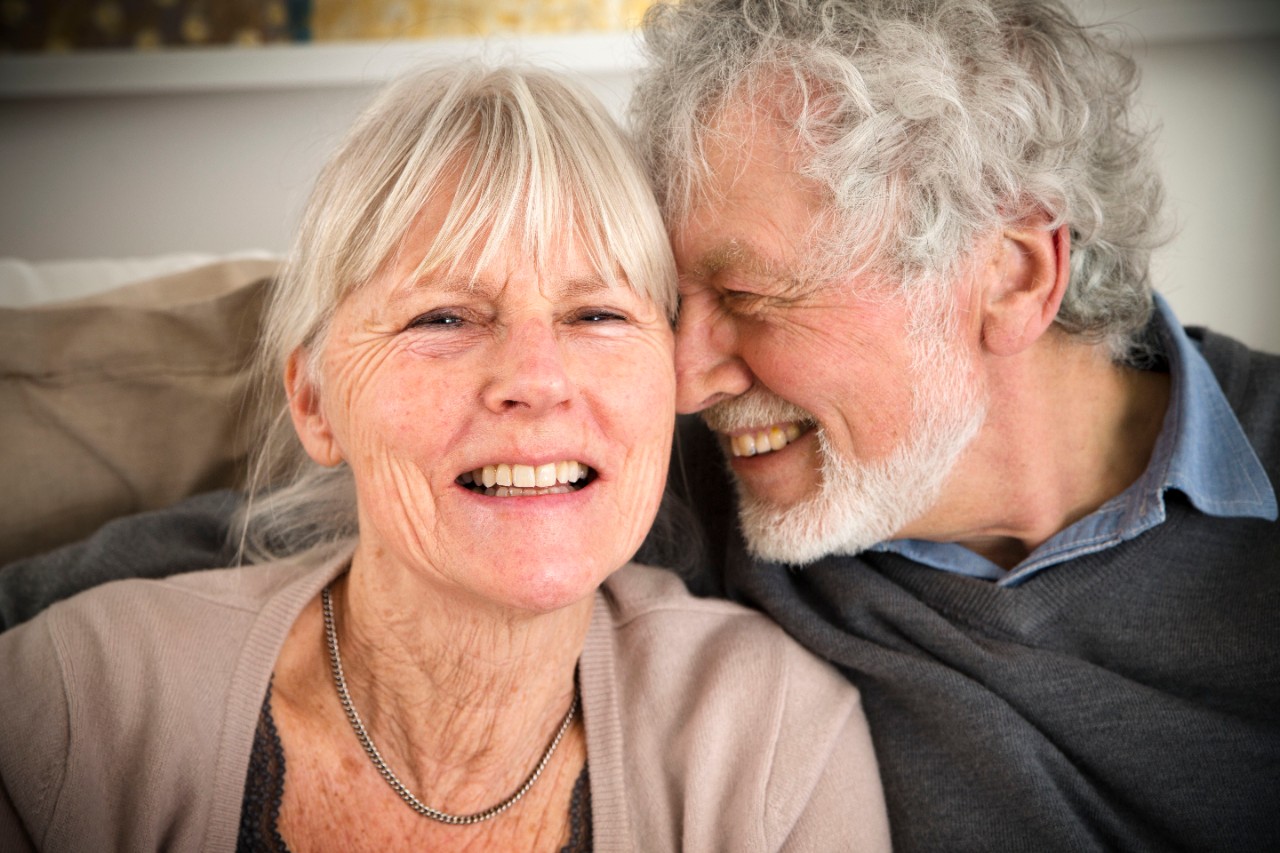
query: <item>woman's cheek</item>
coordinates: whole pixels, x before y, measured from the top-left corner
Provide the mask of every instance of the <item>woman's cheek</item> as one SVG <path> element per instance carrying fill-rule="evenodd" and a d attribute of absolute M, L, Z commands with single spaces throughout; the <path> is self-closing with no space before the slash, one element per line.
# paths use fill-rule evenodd
<path fill-rule="evenodd" d="M 625 417 L 626 442 L 630 449 L 627 464 L 631 485 L 623 499 L 631 504 L 629 508 L 641 526 L 637 533 L 643 536 L 657 511 L 669 465 L 671 443 L 675 421 L 675 380 L 670 348 L 658 341 L 648 348 L 647 358 L 633 360 L 628 376 L 620 380 L 620 387 L 630 390 L 618 392 L 629 396 L 628 413 Z"/>

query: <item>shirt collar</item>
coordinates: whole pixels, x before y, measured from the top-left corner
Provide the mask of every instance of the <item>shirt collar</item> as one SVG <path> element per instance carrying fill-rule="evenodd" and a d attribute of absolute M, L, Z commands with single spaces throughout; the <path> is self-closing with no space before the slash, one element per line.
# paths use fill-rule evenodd
<path fill-rule="evenodd" d="M 1176 488 L 1203 514 L 1220 517 L 1248 517 L 1277 520 L 1277 498 L 1264 469 L 1196 343 L 1188 337 L 1165 300 L 1156 293 L 1152 327 L 1162 356 L 1167 359 L 1171 382 L 1169 406 L 1147 470 L 1130 487 L 1087 516 L 1049 539 L 1011 570 L 1005 570 L 968 549 L 956 544 L 905 539 L 883 542 L 871 549 L 895 552 L 932 567 L 1015 585 L 1039 570 L 1114 546 L 1162 523 L 1166 519 L 1165 492 Z"/>

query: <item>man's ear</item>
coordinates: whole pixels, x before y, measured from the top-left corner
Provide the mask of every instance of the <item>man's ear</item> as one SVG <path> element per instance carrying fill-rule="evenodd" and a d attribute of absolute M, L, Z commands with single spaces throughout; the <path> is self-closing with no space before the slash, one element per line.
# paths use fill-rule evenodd
<path fill-rule="evenodd" d="M 302 445 L 310 457 L 319 464 L 328 467 L 337 466 L 342 460 L 342 454 L 322 407 L 319 387 L 309 374 L 308 355 L 304 349 L 300 347 L 292 352 L 286 363 L 284 380 L 291 418 Z"/>
<path fill-rule="evenodd" d="M 1025 350 L 1038 340 L 1056 317 L 1069 280 L 1070 237 L 1066 225 L 1050 230 L 1041 223 L 1029 221 L 1006 227 L 989 271 L 989 279 L 984 293 L 982 338 L 984 349 L 996 355 L 1013 355 Z"/>

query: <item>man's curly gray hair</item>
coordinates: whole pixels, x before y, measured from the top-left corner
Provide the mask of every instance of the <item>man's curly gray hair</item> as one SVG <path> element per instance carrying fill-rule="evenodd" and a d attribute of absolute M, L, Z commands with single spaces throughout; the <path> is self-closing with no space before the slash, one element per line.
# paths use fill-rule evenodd
<path fill-rule="evenodd" d="M 740 99 L 770 99 L 792 126 L 809 175 L 829 197 L 831 208 L 807 271 L 827 275 L 867 270 L 907 288 L 954 273 L 981 234 L 1036 213 L 1069 227 L 1072 240 L 1070 283 L 1056 322 L 1086 340 L 1106 342 L 1117 359 L 1125 356 L 1152 312 L 1149 256 L 1164 237 L 1160 222 L 1163 188 L 1152 162 L 1150 133 L 1135 122 L 1132 101 L 1137 82 L 1136 66 L 1104 32 L 1081 26 L 1058 0 L 688 0 L 652 7 L 643 26 L 650 63 L 631 106 L 638 139 L 670 227 L 677 228 L 708 174 L 703 151 L 719 109 Z"/>

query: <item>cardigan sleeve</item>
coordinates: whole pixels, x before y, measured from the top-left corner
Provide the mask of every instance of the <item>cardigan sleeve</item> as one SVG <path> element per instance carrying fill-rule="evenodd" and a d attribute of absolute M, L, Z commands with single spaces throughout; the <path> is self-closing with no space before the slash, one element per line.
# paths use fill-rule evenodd
<path fill-rule="evenodd" d="M 6 790 L 0 786 L 0 848 L 11 853 L 26 853 L 37 849 L 26 832 Z"/>
<path fill-rule="evenodd" d="M 770 849 L 789 851 L 825 851 L 836 838 L 844 851 L 890 851 L 891 843 L 885 800 L 867 720 L 857 693 L 850 701 L 846 683 L 830 667 L 796 645 L 788 644 L 786 688 L 770 786 L 766 799 L 765 815 L 794 821 L 788 825 L 765 819 Z M 832 714 L 833 708 L 844 708 L 844 715 Z M 813 756 L 825 754 L 825 761 L 815 762 Z M 809 767 L 794 762 L 802 756 Z"/>
<path fill-rule="evenodd" d="M 40 847 L 64 781 L 69 740 L 69 716 L 63 672 L 46 617 L 11 629 L 0 636 L 0 683 L 7 687 L 0 691 L 0 781 L 4 796 L 0 803 L 0 849 L 20 851 Z"/>
<path fill-rule="evenodd" d="M 608 584 L 611 619 L 599 620 L 611 639 L 612 665 L 596 667 L 599 650 L 589 643 L 580 666 L 591 750 L 594 725 L 616 724 L 621 747 L 612 765 L 598 752 L 591 752 L 593 794 L 599 777 L 617 776 L 616 789 L 627 791 L 633 850 L 832 851 L 876 853 L 890 849 L 888 822 L 875 756 L 859 694 L 842 674 L 798 645 L 765 616 L 726 601 L 693 599 L 670 573 L 635 567 L 614 576 Z M 608 670 L 610 679 L 593 678 L 597 670 Z"/>

